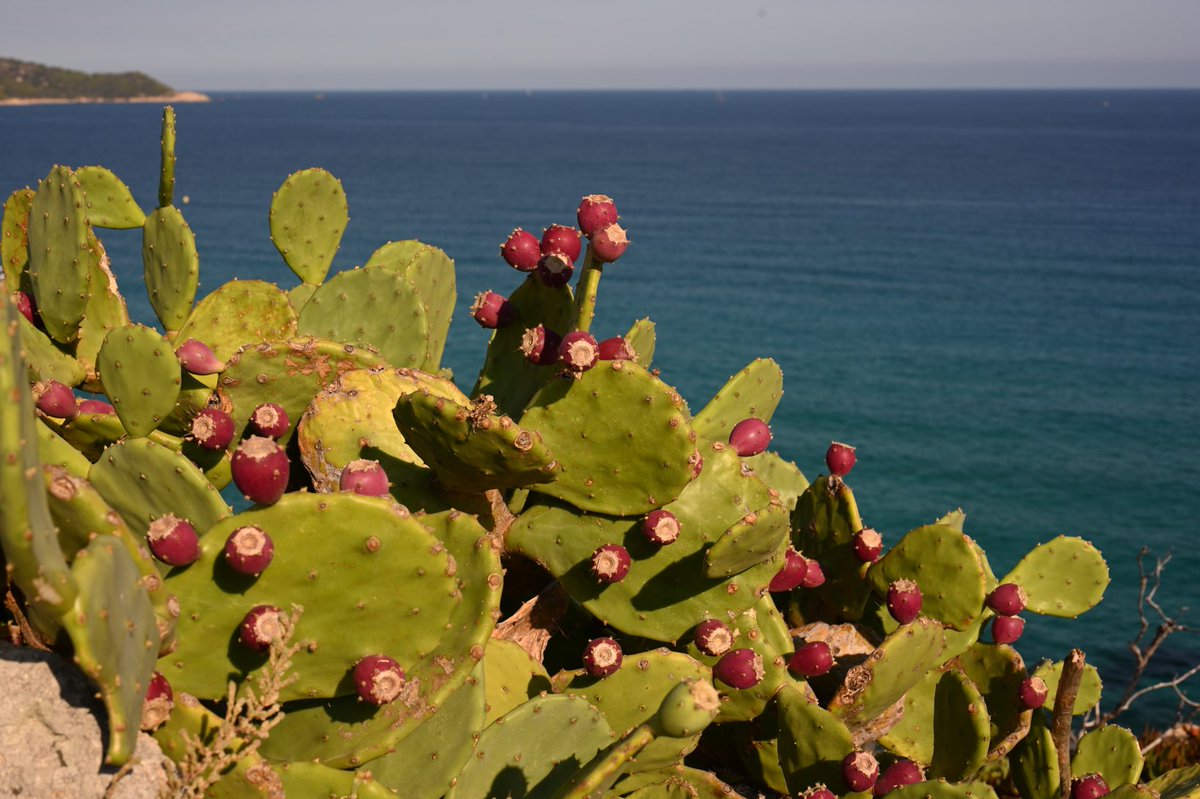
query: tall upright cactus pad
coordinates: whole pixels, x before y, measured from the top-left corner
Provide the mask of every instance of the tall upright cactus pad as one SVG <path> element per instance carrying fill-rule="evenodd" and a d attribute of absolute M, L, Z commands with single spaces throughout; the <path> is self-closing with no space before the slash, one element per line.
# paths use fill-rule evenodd
<path fill-rule="evenodd" d="M 987 756 L 990 737 L 988 712 L 983 697 L 972 681 L 964 673 L 950 669 L 939 680 L 935 691 L 933 728 L 934 740 L 932 756 L 928 772 L 930 777 L 957 781 L 967 778 L 982 766 Z"/>
<path fill-rule="evenodd" d="M 56 165 L 46 178 L 40 182 L 30 208 L 28 232 L 29 252 L 29 272 L 35 300 L 48 334 L 61 344 L 74 342 L 85 310 L 91 277 L 91 252 L 88 246 L 88 227 L 85 209 L 85 197 L 70 169 Z"/>
<path fill-rule="evenodd" d="M 935 697 L 938 684 L 947 667 L 942 667 L 925 674 L 920 681 L 905 693 L 903 711 L 900 718 L 878 741 L 881 746 L 898 757 L 910 760 L 922 766 L 927 766 L 933 758 Z"/>
<path fill-rule="evenodd" d="M 177 331 L 186 322 L 191 311 L 199 281 L 199 259 L 194 236 L 179 210 L 172 205 L 156 209 L 147 217 L 143 226 L 143 258 L 144 276 L 151 306 L 167 331 Z"/>
<path fill-rule="evenodd" d="M 878 596 L 885 596 L 891 582 L 902 579 L 912 580 L 920 587 L 923 597 L 922 613 L 960 631 L 970 625 L 980 613 L 985 595 L 985 574 L 974 546 L 963 534 L 947 526 L 930 525 L 912 530 L 891 550 L 870 568 L 868 576 Z"/>
<path fill-rule="evenodd" d="M 782 397 L 783 374 L 777 363 L 771 359 L 756 359 L 732 377 L 694 418 L 693 426 L 700 435 L 715 441 L 727 441 L 734 426 L 742 420 L 752 417 L 769 423 Z"/>
<path fill-rule="evenodd" d="M 177 333 L 176 340 L 181 343 L 192 337 L 208 345 L 219 359 L 227 361 L 242 347 L 266 342 L 287 340 L 295 336 L 298 316 L 286 294 L 273 284 L 252 280 L 234 280 L 224 284 L 200 301 L 193 309 L 186 323 Z"/>
<path fill-rule="evenodd" d="M 324 169 L 313 168 L 294 173 L 287 178 L 274 195 L 270 209 L 270 231 L 272 240 L 289 267 L 305 283 L 320 284 L 328 272 L 349 219 L 345 192 L 340 182 Z"/>
<path fill-rule="evenodd" d="M 132 196 L 128 186 L 109 170 L 99 166 L 86 166 L 75 170 L 76 177 L 86 196 L 86 214 L 89 224 L 98 227 L 113 229 L 131 229 L 143 226 L 145 219 L 145 215 Z"/>
<path fill-rule="evenodd" d="M 106 393 L 110 399 L 122 424 L 132 437 L 149 436 L 173 410 L 181 388 L 181 374 L 179 362 L 169 344 L 153 329 L 138 325 L 111 330 L 105 338 L 97 354 L 97 370 Z"/>
<path fill-rule="evenodd" d="M 695 434 L 689 423 L 686 406 L 677 392 L 639 365 L 628 361 L 602 362 L 576 379 L 557 379 L 543 387 L 532 400 L 520 423 L 540 432 L 563 468 L 555 482 L 538 486 L 534 490 L 565 501 L 584 511 L 625 516 L 645 513 L 674 501 L 693 478 L 692 456 L 697 450 Z M 613 463 L 613 452 L 623 453 L 620 463 Z"/>
<path fill-rule="evenodd" d="M 35 195 L 34 191 L 28 188 L 15 190 L 7 199 L 4 205 L 2 222 L 0 220 L 0 259 L 9 294 L 21 287 L 21 281 L 28 263 L 28 239 L 27 235 L 30 211 Z"/>
<path fill-rule="evenodd" d="M 1006 756 L 1017 742 L 1027 734 L 1033 710 L 1022 710 L 1019 700 L 1020 685 L 1026 674 L 1024 663 L 1017 651 L 1010 646 L 975 643 L 957 657 L 957 664 L 978 688 L 984 699 L 991 722 L 991 739 L 989 743 L 988 761 L 997 761 Z"/>
<path fill-rule="evenodd" d="M 1045 725 L 1042 715 L 1034 715 L 1029 734 L 1014 748 L 1010 761 L 1013 781 L 1023 799 L 1057 799 L 1060 795 L 1060 774 L 1058 757 L 1051 732 Z"/>
<path fill-rule="evenodd" d="M 415 241 L 400 241 L 387 244 L 377 250 L 368 261 L 365 268 L 380 266 L 388 268 L 407 279 L 415 295 L 419 297 L 426 311 L 429 336 L 429 351 L 426 361 L 417 367 L 434 373 L 440 366 L 456 301 L 456 278 L 454 261 L 441 249 Z"/>
<path fill-rule="evenodd" d="M 843 793 L 844 783 L 841 773 L 841 760 L 855 749 L 850 731 L 838 718 L 809 699 L 800 687 L 785 684 L 776 698 L 779 721 L 778 749 L 780 762 L 789 792 L 797 796 L 821 782 L 838 794 Z"/>
<path fill-rule="evenodd" d="M 1099 551 L 1089 542 L 1077 537 L 1060 536 L 1031 550 L 1000 582 L 1014 583 L 1022 587 L 1028 599 L 1027 608 L 1030 612 L 1052 616 L 1074 618 L 1097 604 L 1101 599 L 1109 581 L 1108 568 Z"/>
<path fill-rule="evenodd" d="M 170 106 L 166 106 L 163 111 L 160 158 L 160 174 L 158 194 L 158 207 L 166 207 L 173 204 L 175 184 L 175 173 L 176 157 L 175 153 L 176 133 L 176 121 L 174 108 Z"/>
<path fill-rule="evenodd" d="M 130 326 L 131 322 L 126 302 L 119 289 L 101 241 L 90 235 L 90 244 L 100 256 L 93 259 L 92 267 L 91 286 L 75 349 L 75 357 L 86 371 L 84 388 L 98 392 L 102 390 L 97 368 L 97 356 L 105 338 L 113 329 Z"/>
<path fill-rule="evenodd" d="M 791 517 L 793 546 L 807 557 L 817 559 L 827 577 L 825 584 L 816 588 L 793 591 L 789 598 L 789 618 L 795 624 L 818 618 L 853 621 L 860 619 L 870 594 L 868 585 L 863 578 L 864 566 L 853 551 L 853 536 L 864 527 L 855 498 L 850 487 L 841 478 L 822 476 L 809 485 L 797 498 Z"/>

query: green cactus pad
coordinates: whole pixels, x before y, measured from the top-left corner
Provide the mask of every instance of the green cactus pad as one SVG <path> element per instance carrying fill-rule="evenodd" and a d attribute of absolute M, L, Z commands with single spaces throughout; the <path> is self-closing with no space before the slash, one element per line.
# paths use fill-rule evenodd
<path fill-rule="evenodd" d="M 979 614 L 986 594 L 984 570 L 973 545 L 963 534 L 947 526 L 930 525 L 910 531 L 900 542 L 870 568 L 868 576 L 878 596 L 886 596 L 890 582 L 902 579 L 912 580 L 918 584 L 923 596 L 922 613 L 956 630 L 962 630 L 969 626 Z"/>
<path fill-rule="evenodd" d="M 1195 799 L 1200 796 L 1200 764 L 1187 767 L 1174 769 L 1156 778 L 1148 783 L 1146 787 L 1158 793 L 1160 799 Z"/>
<path fill-rule="evenodd" d="M 0 261 L 2 261 L 3 273 L 10 292 L 20 287 L 25 269 L 28 263 L 28 239 L 27 234 L 30 210 L 35 194 L 33 190 L 25 188 L 14 191 L 7 199 L 4 205 L 3 218 L 0 224 Z"/>
<path fill-rule="evenodd" d="M 85 367 L 79 361 L 63 351 L 42 332 L 22 316 L 18 314 L 19 337 L 24 358 L 29 368 L 30 377 L 36 380 L 55 380 L 69 386 L 76 386 L 83 382 L 86 376 Z"/>
<path fill-rule="evenodd" d="M 316 284 L 301 283 L 287 291 L 287 296 L 293 307 L 297 312 L 302 309 L 320 286 Z"/>
<path fill-rule="evenodd" d="M 773 502 L 761 511 L 747 515 L 729 527 L 705 553 L 705 575 L 710 578 L 726 578 L 742 572 L 769 559 L 775 559 L 780 564 L 789 540 L 790 528 L 788 511 L 779 502 Z"/>
<path fill-rule="evenodd" d="M 309 335 L 350 344 L 367 345 L 377 350 L 392 365 L 398 367 L 423 368 L 429 361 L 431 342 L 426 306 L 405 276 L 385 270 L 354 269 L 338 274 L 318 288 L 300 312 L 297 330 L 300 335 Z"/>
<path fill-rule="evenodd" d="M 777 695 L 776 702 L 779 719 L 778 751 L 780 763 L 789 792 L 798 795 L 818 783 L 823 783 L 837 794 L 843 793 L 844 783 L 841 771 L 842 760 L 855 749 L 850 731 L 838 718 L 809 699 L 803 690 L 793 685 L 785 685 Z"/>
<path fill-rule="evenodd" d="M 784 506 L 790 513 L 796 506 L 799 498 L 808 488 L 810 484 L 806 477 L 794 463 L 784 459 L 774 452 L 767 451 L 744 459 L 745 463 L 771 487 L 777 491 Z"/>
<path fill-rule="evenodd" d="M 483 664 L 486 693 L 486 720 L 483 726 L 487 726 L 519 705 L 551 689 L 550 677 L 541 663 L 534 659 L 519 645 L 512 641 L 493 638 L 488 642 L 484 652 Z"/>
<path fill-rule="evenodd" d="M 974 773 L 984 762 L 988 753 L 990 734 L 988 712 L 983 697 L 972 681 L 963 673 L 952 670 L 942 674 L 935 690 L 933 722 L 934 744 L 928 773 L 930 777 L 961 780 Z"/>
<path fill-rule="evenodd" d="M 145 281 L 151 306 L 167 331 L 176 331 L 187 321 L 194 301 L 199 279 L 199 259 L 193 234 L 179 210 L 172 205 L 156 209 L 147 217 L 143 229 L 143 245 L 142 250 Z"/>
<path fill-rule="evenodd" d="M 981 782 L 967 782 L 953 784 L 940 779 L 907 785 L 889 792 L 888 796 L 898 799 L 997 799 L 996 793 L 988 784 Z"/>
<path fill-rule="evenodd" d="M 699 679 L 711 680 L 711 672 L 707 667 L 685 654 L 669 651 L 664 648 L 648 652 L 626 654 L 619 670 L 603 678 L 592 678 L 582 671 L 559 673 L 553 680 L 557 693 L 580 697 L 600 710 L 615 733 L 623 735 L 655 718 L 665 697 L 680 682 Z M 624 768 L 629 773 L 653 771 L 679 762 L 699 744 L 700 732 L 685 738 L 659 737 L 644 747 Z"/>
<path fill-rule="evenodd" d="M 451 489 L 477 493 L 494 488 L 515 488 L 554 480 L 558 470 L 554 456 L 536 431 L 517 425 L 508 417 L 492 413 L 493 406 L 483 397 L 471 407 L 423 389 L 399 396 L 392 415 L 406 442 L 436 474 L 441 483 Z"/>
<path fill-rule="evenodd" d="M 181 387 L 181 372 L 178 360 L 169 344 L 155 330 L 139 325 L 112 330 L 105 338 L 97 355 L 97 369 L 100 379 L 121 423 L 132 437 L 145 437 L 155 430 L 174 408 Z"/>
<path fill-rule="evenodd" d="M 1002 579 L 1001 583 L 1015 583 L 1023 589 L 1027 597 L 1027 608 L 1029 612 L 1052 616 L 1073 618 L 1093 607 L 1100 601 L 1109 582 L 1108 568 L 1099 551 L 1090 543 L 1080 538 L 1060 536 L 1033 549 Z"/>
<path fill-rule="evenodd" d="M 626 344 L 635 352 L 635 360 L 643 367 L 649 369 L 652 362 L 656 347 L 656 331 L 654 322 L 646 317 L 635 322 L 625 334 Z"/>
<path fill-rule="evenodd" d="M 87 220 L 84 207 L 85 197 L 72 172 L 67 167 L 56 166 L 39 185 L 30 209 L 28 230 L 29 254 L 29 274 L 37 307 L 50 337 L 61 343 L 74 342 L 85 310 L 91 275 Z"/>
<path fill-rule="evenodd" d="M 175 113 L 172 106 L 164 106 L 161 132 L 160 169 L 158 196 L 158 203 L 160 207 L 170 206 L 173 202 L 175 183 L 175 165 L 176 161 L 175 150 L 176 134 Z"/>
<path fill-rule="evenodd" d="M 57 466 L 76 476 L 86 478 L 91 465 L 90 461 L 46 424 L 38 424 L 35 429 L 38 442 L 38 458 L 43 464 Z"/>
<path fill-rule="evenodd" d="M 531 489 L 564 500 L 584 511 L 626 516 L 642 514 L 675 500 L 694 476 L 690 459 L 697 447 L 684 402 L 676 391 L 631 361 L 602 362 L 576 379 L 557 379 L 544 386 L 532 400 L 520 423 L 540 432 L 563 468 L 556 481 Z M 613 452 L 623 453 L 619 463 L 614 465 Z"/>
<path fill-rule="evenodd" d="M 754 604 L 780 566 L 769 560 L 735 577 L 723 580 L 704 578 L 704 552 L 728 525 L 770 502 L 764 485 L 756 478 L 741 471 L 739 458 L 727 448 L 706 451 L 704 471 L 667 509 L 678 518 L 682 533 L 674 543 L 660 548 L 648 543 L 640 529 L 640 519 L 618 519 L 581 514 L 567 507 L 540 505 L 525 510 L 507 533 L 506 546 L 539 562 L 560 580 L 572 597 L 603 622 L 630 634 L 673 643 L 703 619 L 739 613 Z M 590 573 L 590 557 L 599 546 L 614 543 L 623 544 L 633 557 L 629 572 L 622 581 L 602 587 Z"/>
<path fill-rule="evenodd" d="M 727 744 L 736 751 L 742 772 L 755 783 L 766 786 L 779 793 L 786 794 L 788 790 L 783 771 L 780 764 L 778 741 L 779 728 L 778 715 L 771 703 L 765 713 L 752 723 L 722 725 L 716 729 L 729 731 L 731 736 Z M 718 743 L 723 739 L 717 738 Z"/>
<path fill-rule="evenodd" d="M 271 239 L 289 267 L 304 283 L 321 284 L 328 272 L 349 219 L 346 196 L 340 181 L 323 169 L 314 168 L 293 173 L 283 183 L 273 197 L 270 210 Z"/>
<path fill-rule="evenodd" d="M 818 588 L 793 591 L 789 598 L 789 618 L 796 624 L 818 618 L 833 618 L 853 621 L 860 617 L 870 595 L 869 585 L 862 577 L 865 567 L 853 553 L 853 536 L 863 525 L 853 492 L 841 478 L 822 476 L 812 483 L 798 498 L 792 513 L 793 546 L 807 557 L 815 558 L 821 565 L 827 578 L 825 583 Z"/>
<path fill-rule="evenodd" d="M 475 745 L 475 749 L 445 799 L 473 799 L 510 796 L 549 797 L 602 749 L 612 743 L 614 735 L 603 715 L 580 697 L 547 696 L 526 702 L 484 730 Z M 548 736 L 539 733 L 551 729 L 556 733 Z"/>
<path fill-rule="evenodd" d="M 1108 795 L 1115 799 L 1161 799 L 1160 794 L 1145 784 L 1127 784 L 1111 791 Z"/>
<path fill-rule="evenodd" d="M 1098 704 L 1101 698 L 1102 682 L 1098 672 L 1094 666 L 1085 663 L 1081 677 L 1079 689 L 1073 709 L 1073 715 L 1082 715 Z M 1052 706 L 1062 672 L 1063 665 L 1062 661 L 1051 662 L 1044 661 L 1037 666 L 1032 675 L 1040 678 L 1047 684 L 1048 692 L 1047 706 Z"/>
<path fill-rule="evenodd" d="M 298 316 L 286 294 L 274 285 L 266 282 L 234 280 L 224 284 L 207 296 L 196 305 L 186 323 L 177 333 L 175 340 L 181 343 L 193 338 L 202 342 L 212 349 L 217 358 L 227 362 L 241 347 L 267 342 L 288 340 L 295 335 Z"/>
<path fill-rule="evenodd" d="M 416 258 L 424 253 L 429 249 L 437 249 L 417 240 L 403 240 L 399 241 L 390 241 L 375 250 L 365 264 L 365 268 L 377 267 L 389 269 L 398 272 L 403 272 Z"/>
<path fill-rule="evenodd" d="M 712 440 L 724 442 L 728 440 L 734 426 L 745 419 L 754 417 L 768 424 L 781 399 L 783 391 L 783 374 L 777 363 L 771 359 L 756 359 L 731 378 L 693 419 L 693 426 L 698 434 Z"/>
<path fill-rule="evenodd" d="M 142 227 L 146 217 L 134 199 L 128 187 L 111 170 L 98 166 L 86 166 L 75 170 L 75 176 L 86 196 L 86 216 L 89 224 L 98 227 L 113 229 L 130 229 Z"/>
<path fill-rule="evenodd" d="M 385 267 L 407 279 L 422 302 L 427 314 L 430 347 L 427 359 L 419 368 L 432 372 L 439 368 L 452 318 L 456 300 L 456 279 L 454 261 L 441 249 L 415 241 L 389 242 L 375 252 L 365 265 L 367 269 L 377 266 Z"/>
<path fill-rule="evenodd" d="M 85 315 L 80 325 L 74 355 L 86 369 L 85 388 L 98 393 L 102 388 L 97 371 L 97 356 L 105 338 L 113 329 L 126 327 L 131 324 L 126 302 L 120 292 L 108 258 L 99 240 L 91 237 L 91 245 L 98 255 L 92 262 L 91 289 L 88 296 Z"/>
<path fill-rule="evenodd" d="M 1057 753 L 1051 732 L 1045 725 L 1042 714 L 1035 714 L 1032 720 L 1030 731 L 1013 750 L 1010 759 L 1010 774 L 1023 799 L 1057 799 L 1060 795 L 1060 772 Z"/>
<path fill-rule="evenodd" d="M 1078 778 L 1090 773 L 1099 773 L 1105 780 L 1109 787 L 1114 789 L 1120 786 L 1137 782 L 1143 770 L 1144 760 L 1137 737 L 1126 728 L 1114 725 L 1107 725 L 1090 730 L 1080 738 L 1071 762 L 1072 778 Z"/>
<path fill-rule="evenodd" d="M 742 795 L 713 774 L 702 770 L 680 765 L 642 775 L 633 775 L 619 783 L 616 788 L 620 795 L 629 799 L 745 799 Z"/>
<path fill-rule="evenodd" d="M 945 671 L 940 667 L 925 674 L 920 681 L 905 693 L 903 714 L 893 727 L 878 739 L 879 744 L 893 754 L 927 767 L 933 756 L 935 695 L 938 684 Z"/>
<path fill-rule="evenodd" d="M 77 557 L 71 569 L 79 588 L 74 608 L 63 617 L 63 626 L 71 637 L 77 665 L 99 688 L 108 715 L 109 737 L 105 761 L 110 765 L 123 765 L 132 755 L 136 745 L 143 700 L 159 649 L 160 640 L 152 604 L 140 582 L 142 577 L 129 553 L 119 540 L 111 536 L 99 536 Z"/>
<path fill-rule="evenodd" d="M 1010 646 L 976 643 L 959 655 L 957 663 L 983 695 L 990 719 L 989 761 L 997 761 L 1007 755 L 1015 744 L 1028 732 L 1032 711 L 1022 710 L 1019 701 L 1020 684 L 1027 674 L 1019 653 Z"/>
<path fill-rule="evenodd" d="M 515 418 L 522 413 L 537 390 L 557 373 L 557 367 L 532 365 L 526 359 L 520 347 L 525 331 L 541 325 L 561 335 L 569 330 L 574 315 L 574 306 L 570 287 L 548 287 L 535 275 L 530 275 L 509 297 L 509 303 L 516 311 L 518 320 L 494 331 L 476 384 L 471 392 L 471 396 L 492 395 L 499 408 Z"/>

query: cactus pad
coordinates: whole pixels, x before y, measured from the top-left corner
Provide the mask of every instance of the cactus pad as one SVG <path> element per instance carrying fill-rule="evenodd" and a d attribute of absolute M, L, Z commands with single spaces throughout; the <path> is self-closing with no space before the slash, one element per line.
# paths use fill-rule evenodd
<path fill-rule="evenodd" d="M 100 378 L 122 424 L 132 437 L 147 437 L 173 410 L 180 391 L 181 381 L 180 365 L 170 346 L 155 330 L 139 325 L 112 330 L 105 338 L 97 355 L 97 369 Z"/>
<path fill-rule="evenodd" d="M 1200 764 L 1172 770 L 1152 780 L 1147 786 L 1150 790 L 1156 791 L 1161 799 L 1194 799 L 1200 795 Z"/>
<path fill-rule="evenodd" d="M 98 166 L 86 166 L 75 170 L 75 176 L 86 196 L 86 216 L 89 224 L 98 227 L 113 229 L 132 229 L 142 227 L 145 221 L 145 215 L 134 199 L 128 187 L 111 170 Z"/>
<path fill-rule="evenodd" d="M 923 595 L 922 613 L 959 631 L 969 626 L 979 614 L 985 595 L 984 569 L 971 542 L 961 533 L 947 526 L 930 525 L 910 531 L 903 539 L 869 570 L 868 575 L 878 596 L 886 595 L 889 583 L 902 579 L 912 580 L 920 587 Z"/>
<path fill-rule="evenodd" d="M 0 224 L 0 258 L 9 293 L 20 287 L 25 269 L 28 263 L 28 239 L 27 234 L 30 210 L 35 194 L 33 190 L 26 188 L 14 191 L 7 199 L 4 205 L 3 218 Z"/>
<path fill-rule="evenodd" d="M 91 289 L 88 296 L 84 318 L 80 324 L 78 338 L 75 349 L 75 356 L 85 368 L 87 373 L 85 386 L 88 390 L 99 391 L 101 387 L 96 364 L 98 354 L 105 338 L 113 329 L 126 327 L 131 324 L 126 302 L 120 292 L 108 258 L 101 243 L 92 236 L 91 245 L 100 255 L 92 261 Z"/>
<path fill-rule="evenodd" d="M 935 690 L 933 722 L 933 752 L 928 772 L 929 776 L 957 780 L 964 779 L 976 771 L 983 764 L 988 752 L 990 738 L 988 713 L 983 697 L 972 681 L 962 672 L 951 670 L 941 676 Z"/>
<path fill-rule="evenodd" d="M 790 511 L 796 507 L 799 498 L 811 484 L 795 463 L 784 459 L 774 452 L 767 451 L 744 459 L 745 463 L 771 487 L 779 492 L 781 503 Z"/>
<path fill-rule="evenodd" d="M 365 268 L 383 266 L 406 278 L 424 306 L 427 316 L 430 345 L 427 360 L 418 367 L 426 371 L 436 371 L 440 365 L 456 301 L 456 279 L 454 261 L 441 249 L 415 241 L 389 242 L 375 252 L 368 261 Z"/>
<path fill-rule="evenodd" d="M 328 272 L 349 219 L 345 192 L 340 182 L 324 169 L 308 169 L 291 174 L 274 195 L 270 210 L 271 239 L 289 267 L 305 283 L 320 284 Z"/>
<path fill-rule="evenodd" d="M 1052 616 L 1074 618 L 1097 604 L 1101 599 L 1109 581 L 1108 568 L 1099 551 L 1090 543 L 1080 538 L 1060 536 L 1033 549 L 1000 582 L 1020 585 L 1028 597 L 1027 608 L 1029 612 Z"/>
<path fill-rule="evenodd" d="M 36 303 L 50 338 L 62 343 L 74 342 L 84 314 L 91 276 L 88 242 L 88 227 L 84 207 L 85 197 L 70 169 L 57 165 L 39 185 L 30 209 L 28 230 L 29 254 L 29 273 Z"/>
<path fill-rule="evenodd" d="M 643 367 L 649 369 L 652 362 L 656 347 L 656 331 L 654 322 L 648 318 L 644 318 L 637 321 L 632 325 L 624 336 L 627 344 L 635 352 L 635 360 Z"/>
<path fill-rule="evenodd" d="M 165 206 L 151 213 L 144 223 L 142 251 L 145 281 L 151 306 L 167 331 L 177 331 L 187 320 L 194 301 L 199 279 L 199 259 L 193 234 L 179 210 L 173 206 Z"/>
<path fill-rule="evenodd" d="M 551 688 L 550 677 L 541 663 L 534 659 L 519 645 L 512 641 L 493 638 L 486 646 L 483 659 L 484 683 L 486 690 L 486 724 L 490 724 L 516 707 L 543 692 L 548 692 Z"/>
<path fill-rule="evenodd" d="M 1077 695 L 1073 710 L 1073 715 L 1082 715 L 1099 703 L 1102 691 L 1102 682 L 1098 672 L 1094 666 L 1085 663 L 1083 670 Z M 1037 666 L 1032 675 L 1040 678 L 1046 683 L 1049 697 L 1047 703 L 1052 705 L 1062 673 L 1063 661 L 1050 662 L 1044 661 Z"/>
<path fill-rule="evenodd" d="M 735 575 L 769 559 L 775 559 L 781 564 L 783 552 L 789 540 L 790 527 L 788 511 L 774 499 L 767 507 L 756 513 L 749 514 L 729 527 L 705 553 L 705 575 L 711 578 L 723 578 Z"/>
<path fill-rule="evenodd" d="M 294 337 L 298 317 L 286 294 L 277 287 L 266 282 L 234 280 L 224 284 L 207 296 L 196 305 L 186 323 L 177 333 L 176 341 L 183 342 L 193 337 L 209 346 L 219 360 L 228 361 L 241 347 L 272 341 L 282 341 Z"/>
<path fill-rule="evenodd" d="M 1089 773 L 1099 773 L 1111 788 L 1137 782 L 1143 770 L 1144 760 L 1138 739 L 1128 729 L 1114 725 L 1106 725 L 1089 731 L 1080 738 L 1071 762 L 1072 776 L 1077 778 Z"/>
<path fill-rule="evenodd" d="M 986 703 L 991 725 L 988 760 L 995 761 L 1007 755 L 1014 745 L 1028 732 L 1032 711 L 1022 710 L 1019 703 L 1019 685 L 1026 675 L 1024 664 L 1016 650 L 1009 646 L 975 643 L 958 656 L 957 664 L 978 688 Z"/>
<path fill-rule="evenodd" d="M 789 792 L 798 795 L 818 783 L 824 783 L 836 793 L 841 793 L 844 783 L 841 773 L 841 761 L 855 748 L 850 732 L 838 718 L 809 699 L 803 690 L 793 685 L 785 685 L 776 697 L 779 720 L 779 759 Z"/>
<path fill-rule="evenodd" d="M 698 434 L 712 440 L 726 442 L 734 426 L 742 420 L 753 417 L 769 423 L 781 399 L 783 391 L 783 374 L 777 363 L 771 359 L 756 359 L 732 377 L 694 418 L 693 425 Z"/>

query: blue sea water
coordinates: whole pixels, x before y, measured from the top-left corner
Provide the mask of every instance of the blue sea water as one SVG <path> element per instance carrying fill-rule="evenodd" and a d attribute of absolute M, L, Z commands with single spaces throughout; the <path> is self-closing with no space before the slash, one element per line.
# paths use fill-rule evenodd
<path fill-rule="evenodd" d="M 857 444 L 859 463 L 851 478 L 863 516 L 889 540 L 958 506 L 1001 575 L 1033 545 L 1059 533 L 1087 536 L 1104 551 L 1115 579 L 1100 607 L 1075 622 L 1032 617 L 1020 646 L 1028 661 L 1082 646 L 1105 677 L 1111 703 L 1131 664 L 1126 645 L 1137 631 L 1137 553 L 1143 545 L 1174 556 L 1157 599 L 1167 611 L 1200 603 L 1196 538 L 1200 504 L 1200 247 L 1200 92 L 823 92 L 218 94 L 212 104 L 179 106 L 177 191 L 202 253 L 201 295 L 234 276 L 295 284 L 267 237 L 270 193 L 295 169 L 323 165 L 343 180 L 353 216 L 334 268 L 352 268 L 388 239 L 418 238 L 443 247 L 457 260 L 461 301 L 445 360 L 466 390 L 473 382 L 487 340 L 465 311 L 474 292 L 489 288 L 508 293 L 520 280 L 496 255 L 510 229 L 571 222 L 580 195 L 600 192 L 615 196 L 633 242 L 625 259 L 605 272 L 595 330 L 613 336 L 647 314 L 657 323 L 661 372 L 698 410 L 732 373 L 757 356 L 774 357 L 784 368 L 786 394 L 773 423 L 777 449 L 814 477 L 830 439 Z M 148 106 L 0 107 L 0 190 L 33 184 L 55 163 L 109 165 L 150 208 L 157 188 L 159 109 Z M 112 231 L 104 239 L 137 318 L 153 321 L 140 282 L 140 236 Z M 1165 678 L 1200 660 L 1200 640 L 1177 635 L 1163 648 L 1151 676 Z M 1175 702 L 1165 695 L 1130 721 L 1170 722 Z"/>

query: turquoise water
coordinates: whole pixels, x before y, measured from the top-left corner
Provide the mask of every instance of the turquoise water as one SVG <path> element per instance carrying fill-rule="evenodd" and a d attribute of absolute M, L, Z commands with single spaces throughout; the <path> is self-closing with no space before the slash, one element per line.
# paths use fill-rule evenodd
<path fill-rule="evenodd" d="M 1076 622 L 1031 618 L 1020 648 L 1029 660 L 1083 645 L 1113 690 L 1130 663 L 1125 644 L 1136 631 L 1136 554 L 1143 545 L 1176 554 L 1158 598 L 1167 609 L 1197 603 L 1196 519 L 1200 514 L 1200 412 L 1193 396 L 1200 387 L 1200 92 L 694 93 L 328 94 L 218 95 L 213 104 L 179 107 L 178 191 L 200 244 L 203 294 L 233 276 L 294 282 L 267 239 L 269 195 L 290 171 L 320 164 L 344 180 L 353 216 L 334 269 L 358 265 L 388 239 L 419 238 L 443 247 L 457 260 L 461 297 L 489 288 L 508 293 L 520 280 L 497 256 L 497 246 L 512 227 L 570 223 L 580 195 L 602 191 L 616 197 L 634 244 L 602 282 L 597 332 L 612 336 L 646 314 L 659 324 L 658 366 L 697 410 L 730 374 L 756 356 L 772 356 L 784 367 L 786 395 L 774 421 L 777 448 L 813 476 L 831 438 L 859 446 L 852 482 L 866 520 L 891 539 L 958 506 L 1001 574 L 1034 544 L 1061 532 L 1086 536 L 1105 551 L 1115 580 L 1100 608 Z M 0 108 L 0 189 L 32 184 L 56 162 L 110 165 L 149 207 L 157 185 L 158 109 L 136 106 Z M 472 384 L 486 341 L 462 302 L 446 358 L 464 388 Z M 140 280 L 140 237 L 114 232 L 104 238 L 125 286 Z M 1169 675 L 1200 659 L 1200 644 L 1177 637 L 1162 651 L 1155 674 Z M 1173 701 L 1151 704 L 1140 719 L 1168 720 Z M 144 297 L 130 290 L 138 318 L 152 318 Z"/>

